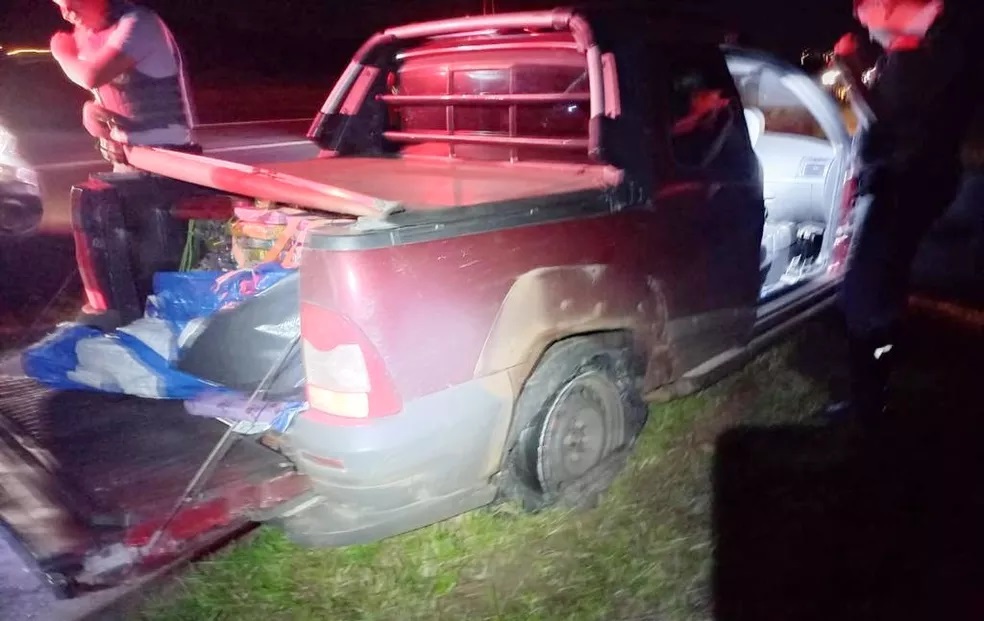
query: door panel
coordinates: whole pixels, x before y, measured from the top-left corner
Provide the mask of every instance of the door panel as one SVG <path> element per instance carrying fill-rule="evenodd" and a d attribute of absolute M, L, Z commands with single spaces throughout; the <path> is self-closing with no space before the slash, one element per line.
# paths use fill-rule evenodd
<path fill-rule="evenodd" d="M 652 45 L 655 81 L 660 85 L 656 106 L 663 123 L 655 133 L 658 151 L 667 155 L 658 165 L 658 185 L 647 225 L 651 239 L 665 240 L 678 285 L 671 302 L 670 332 L 681 365 L 691 366 L 745 341 L 750 336 L 758 293 L 758 271 L 764 208 L 758 164 L 752 151 L 739 94 L 720 51 L 712 45 L 688 44 Z"/>
<path fill-rule="evenodd" d="M 847 129 L 845 111 L 840 109 L 831 96 L 798 69 L 762 53 L 730 49 L 727 53 L 728 66 L 738 85 L 746 117 L 761 122 L 755 134 L 754 149 L 762 167 L 767 210 L 762 247 L 762 302 L 795 289 L 807 281 L 826 275 L 839 260 L 844 233 L 842 213 L 850 184 L 852 145 Z"/>

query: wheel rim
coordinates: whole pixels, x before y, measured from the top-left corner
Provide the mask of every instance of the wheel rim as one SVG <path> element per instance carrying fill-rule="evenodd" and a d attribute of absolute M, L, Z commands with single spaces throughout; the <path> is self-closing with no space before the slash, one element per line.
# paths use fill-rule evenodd
<path fill-rule="evenodd" d="M 620 445 L 624 434 L 624 417 L 623 408 L 618 390 L 603 372 L 593 370 L 577 376 L 562 389 L 550 406 L 543 427 L 538 448 L 538 474 L 542 488 L 546 491 L 556 491 L 581 477 L 599 463 Z"/>

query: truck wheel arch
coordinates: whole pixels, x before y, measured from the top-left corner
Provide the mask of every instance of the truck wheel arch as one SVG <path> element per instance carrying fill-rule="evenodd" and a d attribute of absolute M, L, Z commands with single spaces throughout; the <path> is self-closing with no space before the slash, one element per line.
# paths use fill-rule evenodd
<path fill-rule="evenodd" d="M 667 304 L 661 282 L 655 278 L 630 280 L 616 269 L 602 264 L 583 265 L 539 268 L 517 278 L 501 305 L 476 365 L 475 376 L 480 377 L 500 372 L 508 372 L 517 398 L 547 352 L 576 337 L 597 337 L 601 343 L 611 336 L 623 339 L 641 359 L 640 390 L 646 392 L 669 381 L 674 371 L 666 340 Z M 504 459 L 532 417 L 514 409 L 502 453 Z"/>
<path fill-rule="evenodd" d="M 510 373 L 517 393 L 541 357 L 552 344 L 571 336 L 612 331 L 625 331 L 631 334 L 638 349 L 649 354 L 646 387 L 667 381 L 671 372 L 666 340 L 668 316 L 667 302 L 662 281 L 650 276 L 644 282 L 604 263 L 578 265 L 536 268 L 518 277 L 502 301 L 478 358 L 474 372 L 476 378 L 506 371 Z"/>

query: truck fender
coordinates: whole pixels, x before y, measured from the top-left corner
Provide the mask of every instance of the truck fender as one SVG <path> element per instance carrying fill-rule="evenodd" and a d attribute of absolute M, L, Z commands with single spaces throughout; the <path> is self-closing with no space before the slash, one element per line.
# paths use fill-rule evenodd
<path fill-rule="evenodd" d="M 653 276 L 643 280 L 605 263 L 544 267 L 529 271 L 517 278 L 503 300 L 476 364 L 475 378 L 505 371 L 509 372 L 516 395 L 545 350 L 554 342 L 573 335 L 622 329 L 631 333 L 637 352 L 645 356 L 647 371 L 643 382 L 647 390 L 668 380 L 671 371 L 670 358 L 666 342 L 667 306 L 661 281 Z"/>

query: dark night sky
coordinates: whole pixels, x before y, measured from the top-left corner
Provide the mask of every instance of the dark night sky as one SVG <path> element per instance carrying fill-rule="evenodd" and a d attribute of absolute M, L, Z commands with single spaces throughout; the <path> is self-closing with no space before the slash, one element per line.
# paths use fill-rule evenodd
<path fill-rule="evenodd" d="M 481 12 L 482 0 L 361 0 L 357 3 L 321 0 L 140 0 L 163 15 L 186 51 L 192 73 L 219 73 L 224 67 L 239 72 L 285 79 L 301 78 L 317 69 L 315 59 L 323 59 L 333 69 L 345 61 L 363 39 L 376 30 L 393 24 Z M 792 57 L 803 47 L 829 47 L 844 30 L 851 26 L 849 0 L 689 0 L 690 4 L 703 5 L 733 23 L 757 45 Z M 46 44 L 52 32 L 63 25 L 53 4 L 45 0 L 0 0 L 0 44 L 27 43 Z M 565 3 L 534 0 L 495 0 L 497 11 L 550 7 Z"/>

